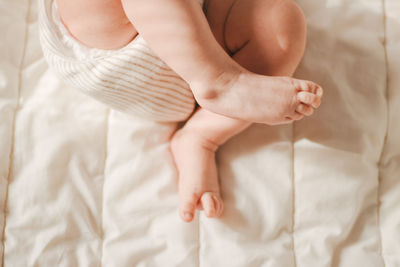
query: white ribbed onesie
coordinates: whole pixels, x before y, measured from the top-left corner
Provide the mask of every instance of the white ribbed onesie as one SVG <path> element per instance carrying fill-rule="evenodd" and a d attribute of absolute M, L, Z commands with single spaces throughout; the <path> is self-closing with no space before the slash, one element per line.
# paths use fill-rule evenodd
<path fill-rule="evenodd" d="M 195 100 L 187 83 L 183 80 L 160 59 L 154 53 L 148 46 L 144 39 L 139 35 L 125 47 L 115 50 L 103 50 L 86 47 L 71 36 L 60 20 L 54 0 L 39 0 L 39 7 L 40 37 L 43 53 L 49 65 L 59 77 L 80 90 L 114 109 L 140 117 L 157 121 L 181 121 L 187 119 L 193 111 L 195 104 Z"/>

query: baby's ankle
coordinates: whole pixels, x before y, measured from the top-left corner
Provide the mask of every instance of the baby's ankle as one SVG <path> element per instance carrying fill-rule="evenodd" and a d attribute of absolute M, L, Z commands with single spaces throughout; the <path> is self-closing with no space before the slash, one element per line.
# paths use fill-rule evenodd
<path fill-rule="evenodd" d="M 198 81 L 191 83 L 190 86 L 196 99 L 201 106 L 205 102 L 215 101 L 219 99 L 226 92 L 230 90 L 233 85 L 246 70 L 238 68 L 230 68 L 208 78 L 204 78 Z"/>
<path fill-rule="evenodd" d="M 192 151 L 200 149 L 201 150 L 206 150 L 214 153 L 218 149 L 220 144 L 210 138 L 209 138 L 191 130 L 183 128 L 177 131 L 174 135 L 171 141 L 171 147 L 173 151 L 182 147 L 191 149 Z"/>

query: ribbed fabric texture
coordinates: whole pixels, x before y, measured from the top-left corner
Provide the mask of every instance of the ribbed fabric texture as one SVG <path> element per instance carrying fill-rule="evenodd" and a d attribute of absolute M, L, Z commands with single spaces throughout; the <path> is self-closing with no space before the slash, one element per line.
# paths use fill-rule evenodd
<path fill-rule="evenodd" d="M 144 39 L 139 35 L 128 45 L 118 50 L 108 51 L 103 56 L 89 57 L 82 59 L 75 56 L 62 40 L 63 36 L 52 18 L 52 6 L 53 0 L 39 0 L 39 7 L 40 39 L 44 55 L 49 65 L 59 77 L 71 85 L 114 109 L 147 119 L 158 121 L 181 121 L 187 119 L 193 111 L 195 104 L 195 100 L 187 83 L 183 80 L 160 59 L 154 53 L 148 46 Z"/>

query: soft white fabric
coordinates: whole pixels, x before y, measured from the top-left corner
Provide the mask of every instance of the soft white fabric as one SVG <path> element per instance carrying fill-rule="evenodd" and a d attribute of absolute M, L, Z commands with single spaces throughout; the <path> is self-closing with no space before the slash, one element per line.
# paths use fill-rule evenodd
<path fill-rule="evenodd" d="M 309 28 L 307 52 L 295 76 L 315 80 L 325 88 L 324 102 L 315 115 L 294 124 L 280 127 L 255 125 L 230 141 L 217 152 L 225 210 L 222 220 L 210 220 L 201 215 L 191 224 L 181 223 L 177 211 L 177 197 L 176 176 L 168 149 L 168 141 L 176 124 L 153 122 L 130 117 L 110 110 L 61 82 L 47 66 L 39 46 L 36 1 L 5 0 L 0 3 L 0 92 L 0 254 L 3 266 L 207 266 L 320 267 L 330 266 L 349 267 L 400 267 L 400 261 L 400 75 L 400 7 L 397 0 L 298 0 L 305 12 Z"/>

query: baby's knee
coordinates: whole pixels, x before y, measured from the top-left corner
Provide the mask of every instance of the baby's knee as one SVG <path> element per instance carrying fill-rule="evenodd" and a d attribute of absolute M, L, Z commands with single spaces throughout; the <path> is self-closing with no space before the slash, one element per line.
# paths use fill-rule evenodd
<path fill-rule="evenodd" d="M 270 22 L 275 31 L 277 42 L 280 48 L 283 53 L 291 55 L 294 53 L 303 52 L 305 46 L 306 36 L 306 22 L 303 11 L 301 9 L 293 0 L 277 0 L 270 11 Z"/>

